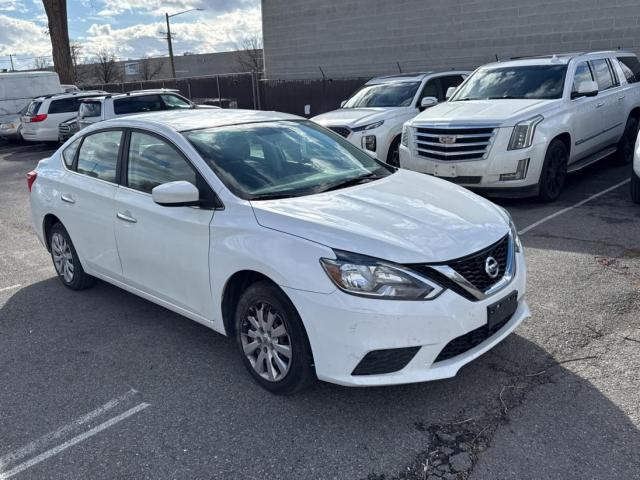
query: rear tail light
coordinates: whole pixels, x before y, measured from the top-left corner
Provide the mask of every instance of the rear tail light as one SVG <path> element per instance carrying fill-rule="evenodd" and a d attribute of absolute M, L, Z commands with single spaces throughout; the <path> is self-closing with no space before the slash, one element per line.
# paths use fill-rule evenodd
<path fill-rule="evenodd" d="M 37 115 L 26 117 L 27 123 L 35 123 L 44 121 L 47 117 L 47 114 L 37 114 Z"/>
<path fill-rule="evenodd" d="M 37 172 L 35 171 L 31 171 L 27 173 L 27 183 L 29 191 L 30 192 L 32 191 L 32 187 L 37 177 Z"/>

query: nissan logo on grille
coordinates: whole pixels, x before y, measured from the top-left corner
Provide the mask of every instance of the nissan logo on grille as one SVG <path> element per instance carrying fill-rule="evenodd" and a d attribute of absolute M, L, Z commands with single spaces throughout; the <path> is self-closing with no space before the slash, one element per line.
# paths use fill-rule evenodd
<path fill-rule="evenodd" d="M 485 271 L 490 278 L 494 279 L 498 276 L 499 272 L 499 263 L 494 257 L 490 256 L 486 258 L 485 265 Z"/>
<path fill-rule="evenodd" d="M 442 144 L 446 144 L 448 145 L 456 143 L 457 137 L 453 135 L 440 135 L 438 138 L 440 143 Z"/>

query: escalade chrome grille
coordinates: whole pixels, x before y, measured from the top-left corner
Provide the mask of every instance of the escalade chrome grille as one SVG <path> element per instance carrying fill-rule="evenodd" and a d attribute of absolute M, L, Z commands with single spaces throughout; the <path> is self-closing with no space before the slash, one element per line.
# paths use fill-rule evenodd
<path fill-rule="evenodd" d="M 328 128 L 342 136 L 346 138 L 350 135 L 351 131 L 348 127 L 338 126 L 330 126 L 326 127 Z"/>
<path fill-rule="evenodd" d="M 416 148 L 418 155 L 429 159 L 443 161 L 463 161 L 483 159 L 491 144 L 496 128 L 492 126 L 466 127 L 429 126 L 416 128 Z"/>

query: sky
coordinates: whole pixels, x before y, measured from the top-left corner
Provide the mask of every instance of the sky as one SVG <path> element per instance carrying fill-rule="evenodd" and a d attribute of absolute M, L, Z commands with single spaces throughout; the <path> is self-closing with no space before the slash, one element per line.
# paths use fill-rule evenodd
<path fill-rule="evenodd" d="M 81 55 L 88 60 L 100 50 L 113 52 L 118 59 L 133 59 L 148 56 L 167 56 L 165 12 L 171 14 L 194 8 L 205 9 L 177 16 L 171 19 L 174 54 L 179 55 L 186 52 L 205 53 L 232 50 L 244 38 L 261 34 L 260 0 L 67 0 L 69 38 L 82 46 Z M 47 34 L 47 18 L 41 0 L 0 0 L 0 69 L 10 68 L 9 54 L 14 55 L 14 69 L 33 68 L 36 56 L 51 63 L 50 39 Z"/>

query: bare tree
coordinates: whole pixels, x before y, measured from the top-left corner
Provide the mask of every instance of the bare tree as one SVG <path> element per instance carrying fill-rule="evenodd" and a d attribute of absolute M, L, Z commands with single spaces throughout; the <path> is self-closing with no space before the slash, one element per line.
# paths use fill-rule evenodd
<path fill-rule="evenodd" d="M 73 66 L 69 44 L 66 0 L 42 0 L 48 20 L 48 30 L 51 40 L 54 67 L 62 84 L 72 84 L 74 80 L 73 70 Z"/>
<path fill-rule="evenodd" d="M 51 65 L 51 64 L 50 60 L 46 57 L 42 56 L 43 57 L 36 57 L 34 60 L 34 66 L 35 70 L 47 70 Z"/>
<path fill-rule="evenodd" d="M 239 68 L 243 72 L 249 72 L 259 74 L 263 73 L 263 45 L 262 38 L 256 34 L 252 36 L 244 37 L 242 40 L 236 43 L 236 62 Z"/>
<path fill-rule="evenodd" d="M 154 59 L 148 56 L 147 56 L 139 62 L 139 69 L 140 75 L 143 80 L 151 80 L 157 76 L 162 70 L 165 64 L 165 60 L 161 58 Z"/>
<path fill-rule="evenodd" d="M 99 50 L 96 56 L 94 66 L 94 73 L 101 83 L 107 84 L 108 83 L 113 83 L 121 79 L 121 73 L 116 62 L 116 57 L 114 53 L 106 50 Z"/>
<path fill-rule="evenodd" d="M 74 84 L 80 84 L 86 79 L 87 69 L 83 68 L 84 60 L 82 54 L 83 47 L 81 43 L 77 41 L 72 40 L 70 44 L 70 48 L 72 60 L 74 71 Z"/>

